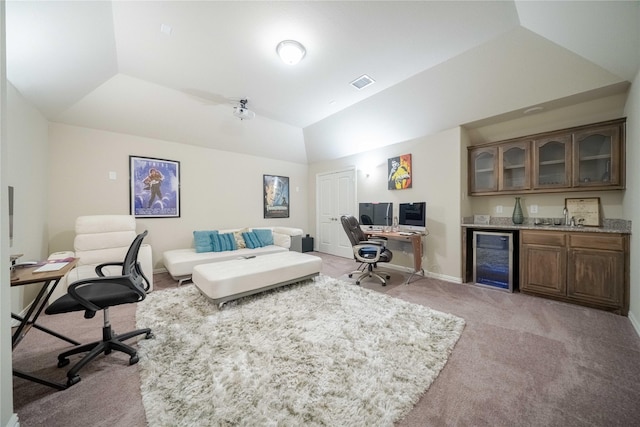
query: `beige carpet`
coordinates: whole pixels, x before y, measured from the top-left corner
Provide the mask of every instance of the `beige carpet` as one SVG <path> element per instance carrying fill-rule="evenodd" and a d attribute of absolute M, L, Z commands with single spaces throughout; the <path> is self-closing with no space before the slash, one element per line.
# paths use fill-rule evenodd
<path fill-rule="evenodd" d="M 417 280 L 406 286 L 402 284 L 407 275 L 393 272 L 390 286 L 383 287 L 374 281 L 362 281 L 364 287 L 466 319 L 465 329 L 446 365 L 428 390 L 404 419 L 395 424 L 399 427 L 450 426 L 633 426 L 640 420 L 640 340 L 628 318 L 596 310 L 524 295 L 428 279 Z M 139 367 L 127 365 L 128 358 L 114 354 L 98 359 L 83 369 L 81 382 L 68 390 L 60 392 L 14 377 L 14 405 L 22 427 L 41 426 L 105 426 L 141 427 L 147 425 L 140 392 Z M 66 343 L 33 329 L 13 353 L 15 367 L 38 373 L 51 379 L 64 379 L 64 371 L 56 367 L 56 354 L 66 348 Z M 102 318 L 84 319 L 81 312 L 42 317 L 43 324 L 85 342 L 99 338 Z M 356 263 L 352 260 L 313 252 L 323 258 L 322 274 L 345 279 Z M 135 305 L 114 308 L 111 315 L 116 331 L 135 329 Z M 155 274 L 153 283 L 158 291 L 177 286 L 167 274 Z"/>

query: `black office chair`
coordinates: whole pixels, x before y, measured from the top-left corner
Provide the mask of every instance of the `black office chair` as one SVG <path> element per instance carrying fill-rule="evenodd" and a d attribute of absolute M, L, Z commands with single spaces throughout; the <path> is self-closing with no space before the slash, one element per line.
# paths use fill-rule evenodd
<path fill-rule="evenodd" d="M 360 274 L 355 283 L 359 285 L 361 280 L 366 277 L 374 277 L 381 281 L 382 286 L 386 286 L 386 280 L 390 279 L 390 275 L 385 272 L 379 271 L 374 271 L 378 262 L 390 262 L 393 256 L 392 252 L 386 248 L 382 239 L 368 240 L 362 230 L 358 221 L 354 216 L 344 214 L 341 218 L 341 222 L 346 233 L 352 245 L 354 257 L 357 261 L 362 263 L 361 266 L 367 267 L 363 270 L 358 269 L 347 276 L 351 278 L 355 274 Z"/>
<path fill-rule="evenodd" d="M 130 346 L 123 343 L 127 339 L 144 334 L 146 339 L 153 338 L 153 334 L 149 328 L 141 329 L 118 335 L 113 332 L 109 319 L 109 307 L 123 304 L 136 303 L 145 299 L 150 283 L 142 271 L 137 258 L 142 241 L 148 232 L 144 231 L 135 238 L 127 252 L 123 262 L 102 263 L 94 268 L 98 277 L 80 280 L 70 284 L 66 294 L 49 305 L 45 312 L 49 314 L 56 314 L 77 311 L 85 311 L 85 318 L 93 318 L 97 311 L 103 310 L 104 316 L 103 336 L 102 340 L 78 346 L 62 353 L 58 357 L 58 367 L 64 367 L 70 363 L 68 357 L 75 354 L 89 352 L 67 372 L 67 386 L 72 386 L 80 381 L 79 370 L 101 353 L 110 354 L 113 349 L 130 355 L 129 364 L 132 365 L 138 362 L 137 350 Z M 122 276 L 105 276 L 102 269 L 110 265 L 122 265 Z"/>

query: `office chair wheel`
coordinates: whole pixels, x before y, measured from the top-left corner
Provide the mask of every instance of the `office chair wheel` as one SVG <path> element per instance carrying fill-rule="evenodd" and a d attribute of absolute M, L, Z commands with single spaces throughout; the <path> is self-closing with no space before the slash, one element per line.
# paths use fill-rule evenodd
<path fill-rule="evenodd" d="M 151 339 L 155 338 L 155 336 L 152 332 L 148 332 L 145 336 L 145 339 Z"/>
<path fill-rule="evenodd" d="M 67 387 L 70 387 L 80 382 L 81 380 L 81 379 L 79 375 L 75 375 L 75 376 L 68 378 L 67 383 Z"/>
<path fill-rule="evenodd" d="M 129 361 L 129 365 L 133 365 L 137 363 L 139 360 L 139 358 L 137 354 L 132 356 L 131 357 Z"/>
<path fill-rule="evenodd" d="M 391 278 L 391 276 L 390 275 L 386 275 L 386 278 L 387 280 Z"/>
<path fill-rule="evenodd" d="M 353 274 L 349 274 L 348 277 L 351 278 L 352 278 Z"/>
<path fill-rule="evenodd" d="M 65 359 L 59 359 L 57 367 L 61 368 L 65 366 L 69 365 L 70 361 L 68 358 L 63 358 Z"/>
<path fill-rule="evenodd" d="M 360 285 L 360 281 L 358 279 L 356 282 L 356 285 Z"/>

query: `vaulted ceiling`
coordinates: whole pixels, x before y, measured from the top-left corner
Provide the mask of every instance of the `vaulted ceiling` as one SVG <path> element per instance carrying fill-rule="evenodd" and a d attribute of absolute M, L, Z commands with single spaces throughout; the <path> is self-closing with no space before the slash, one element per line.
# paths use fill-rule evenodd
<path fill-rule="evenodd" d="M 640 66 L 640 1 L 347 1 L 254 1 L 69 1 L 10 1 L 6 1 L 8 80 L 50 121 L 304 163 L 336 158 L 442 131 L 448 128 L 541 105 L 555 106 L 627 91 Z M 308 53 L 296 67 L 282 63 L 274 52 L 277 43 L 292 38 L 304 44 Z M 249 98 L 248 108 L 256 112 L 256 119 L 242 121 L 232 115 L 233 100 Z M 376 83 L 359 91 L 348 83 L 365 73 Z"/>

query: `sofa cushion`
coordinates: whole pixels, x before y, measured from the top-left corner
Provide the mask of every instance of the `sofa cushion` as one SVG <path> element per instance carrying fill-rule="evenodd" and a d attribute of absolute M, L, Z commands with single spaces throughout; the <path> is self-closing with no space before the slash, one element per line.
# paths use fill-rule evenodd
<path fill-rule="evenodd" d="M 271 229 L 252 229 L 253 232 L 260 241 L 261 242 L 261 246 L 266 246 L 275 244 L 274 243 L 273 234 Z"/>
<path fill-rule="evenodd" d="M 260 241 L 255 232 L 251 231 L 252 232 L 246 232 L 242 233 L 244 241 L 246 242 L 246 247 L 250 249 L 253 249 L 264 246 Z"/>
<path fill-rule="evenodd" d="M 237 249 L 235 238 L 233 233 L 219 233 L 211 235 L 211 237 L 213 244 L 213 251 L 216 252 L 232 251 Z"/>
<path fill-rule="evenodd" d="M 201 230 L 193 232 L 194 238 L 194 248 L 197 253 L 210 252 L 214 250 L 213 246 L 212 237 L 213 234 L 217 234 L 219 232 L 216 230 Z"/>
<path fill-rule="evenodd" d="M 249 231 L 248 227 L 240 230 L 233 233 L 235 242 L 236 242 L 236 248 L 239 249 L 246 248 L 247 246 L 245 241 L 243 237 L 243 232 L 247 232 Z"/>

